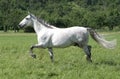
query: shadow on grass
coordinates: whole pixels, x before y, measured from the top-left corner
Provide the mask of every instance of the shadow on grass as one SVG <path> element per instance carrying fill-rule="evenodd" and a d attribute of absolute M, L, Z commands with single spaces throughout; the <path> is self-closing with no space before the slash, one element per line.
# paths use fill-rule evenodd
<path fill-rule="evenodd" d="M 102 60 L 102 61 L 98 63 L 94 63 L 97 65 L 101 65 L 102 64 L 110 66 L 115 66 L 120 65 L 120 63 L 118 63 L 112 60 Z"/>
<path fill-rule="evenodd" d="M 58 76 L 58 74 L 53 72 L 49 73 L 48 74 L 49 77 L 55 76 Z"/>
<path fill-rule="evenodd" d="M 48 72 L 50 73 L 41 73 L 37 74 L 38 78 L 42 79 L 41 78 L 41 77 L 49 79 L 53 77 L 55 77 L 59 76 L 59 74 L 52 72 Z"/>

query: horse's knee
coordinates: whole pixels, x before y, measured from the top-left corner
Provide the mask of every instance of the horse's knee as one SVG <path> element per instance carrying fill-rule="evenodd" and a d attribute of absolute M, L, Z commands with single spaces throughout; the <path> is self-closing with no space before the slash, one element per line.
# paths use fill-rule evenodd
<path fill-rule="evenodd" d="M 91 49 L 93 47 L 90 45 L 88 45 L 88 48 Z"/>
<path fill-rule="evenodd" d="M 31 45 L 30 50 L 33 50 L 34 46 L 32 46 Z"/>
<path fill-rule="evenodd" d="M 88 45 L 88 49 L 90 53 L 91 51 L 92 46 Z"/>

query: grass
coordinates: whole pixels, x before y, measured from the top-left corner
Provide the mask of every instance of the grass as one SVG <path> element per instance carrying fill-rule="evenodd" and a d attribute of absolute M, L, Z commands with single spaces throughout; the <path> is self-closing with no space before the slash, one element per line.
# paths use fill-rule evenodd
<path fill-rule="evenodd" d="M 118 32 L 110 33 L 104 33 L 107 37 L 108 40 L 116 38 L 117 40 L 117 46 L 116 48 L 111 50 L 105 49 L 97 44 L 96 42 L 90 39 L 89 44 L 92 45 L 92 57 L 93 61 L 94 62 L 90 63 L 85 60 L 84 51 L 83 53 L 82 49 L 75 47 L 71 46 L 73 47 L 63 48 L 65 49 L 54 48 L 55 59 L 55 63 L 51 63 L 47 49 L 35 49 L 34 52 L 37 56 L 37 59 L 34 59 L 29 56 L 29 50 L 30 46 L 37 43 L 35 34 L 23 33 L 0 33 L 0 79 L 119 79 L 120 77 L 120 39 L 119 41 L 120 37 L 119 38 L 120 33 Z"/>

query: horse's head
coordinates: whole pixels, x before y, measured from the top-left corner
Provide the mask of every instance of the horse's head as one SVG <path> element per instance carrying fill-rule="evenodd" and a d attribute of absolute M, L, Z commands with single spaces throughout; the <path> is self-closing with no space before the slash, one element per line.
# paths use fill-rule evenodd
<path fill-rule="evenodd" d="M 32 14 L 29 13 L 19 24 L 19 27 L 30 26 L 32 25 L 32 20 L 37 18 Z"/>

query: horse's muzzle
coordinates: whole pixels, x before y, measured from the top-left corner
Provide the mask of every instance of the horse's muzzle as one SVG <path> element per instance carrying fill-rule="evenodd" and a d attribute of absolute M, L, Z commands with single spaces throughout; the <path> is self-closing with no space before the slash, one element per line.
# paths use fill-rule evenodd
<path fill-rule="evenodd" d="M 18 26 L 19 28 L 23 28 L 24 25 L 20 24 Z"/>

